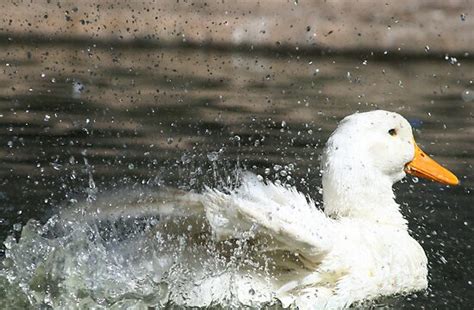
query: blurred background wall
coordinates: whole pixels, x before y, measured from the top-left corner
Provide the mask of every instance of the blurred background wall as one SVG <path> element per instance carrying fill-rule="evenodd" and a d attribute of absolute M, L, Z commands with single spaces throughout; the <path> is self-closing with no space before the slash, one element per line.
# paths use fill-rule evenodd
<path fill-rule="evenodd" d="M 99 1 L 95 0 L 67 1 L 55 0 L 19 1 L 1 1 L 0 33 L 4 39 L 15 40 L 40 36 L 51 40 L 72 39 L 96 39 L 128 42 L 138 40 L 148 44 L 184 44 L 229 47 L 241 45 L 257 47 L 277 47 L 281 45 L 293 49 L 324 49 L 348 51 L 368 50 L 393 51 L 404 53 L 444 53 L 465 55 L 474 49 L 474 18 L 473 13 L 474 1 L 466 0 L 409 0 L 391 1 L 367 0 L 353 1 L 349 0 L 331 1 L 278 0 L 242 1 L 216 0 L 130 1 Z"/>

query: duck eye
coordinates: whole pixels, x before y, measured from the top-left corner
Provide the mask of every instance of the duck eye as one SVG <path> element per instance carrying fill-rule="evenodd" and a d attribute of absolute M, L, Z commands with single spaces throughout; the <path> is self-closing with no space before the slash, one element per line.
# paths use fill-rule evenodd
<path fill-rule="evenodd" d="M 398 135 L 397 134 L 397 130 L 394 128 L 391 129 L 387 132 L 392 136 Z"/>

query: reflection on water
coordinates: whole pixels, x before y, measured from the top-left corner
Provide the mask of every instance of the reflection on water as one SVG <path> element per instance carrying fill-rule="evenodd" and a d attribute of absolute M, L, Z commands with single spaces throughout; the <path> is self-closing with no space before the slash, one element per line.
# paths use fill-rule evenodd
<path fill-rule="evenodd" d="M 84 44 L 52 44 L 39 40 L 29 44 L 4 43 L 0 52 L 2 67 L 0 101 L 1 186 L 0 235 L 8 249 L 0 281 L 1 304 L 21 306 L 31 303 L 71 306 L 76 299 L 85 307 L 95 304 L 122 307 L 137 301 L 143 305 L 156 305 L 164 289 L 153 275 L 154 265 L 160 263 L 155 256 L 153 239 L 144 237 L 157 220 L 129 210 L 130 221 L 95 224 L 82 220 L 80 211 L 74 220 L 66 223 L 53 216 L 66 205 L 74 211 L 87 200 L 92 211 L 101 192 L 154 190 L 164 185 L 199 191 L 204 184 L 216 186 L 235 182 L 235 167 L 243 167 L 266 177 L 293 184 L 316 200 L 320 200 L 318 157 L 326 139 L 341 117 L 354 112 L 381 108 L 399 112 L 411 121 L 419 144 L 458 175 L 463 185 L 457 188 L 447 188 L 425 181 L 408 180 L 397 186 L 397 194 L 414 234 L 424 247 L 430 262 L 430 287 L 427 293 L 389 298 L 381 303 L 394 307 L 438 307 L 442 305 L 459 306 L 472 301 L 474 275 L 472 239 L 474 216 L 471 210 L 473 109 L 472 60 L 459 58 L 459 66 L 441 58 L 393 58 L 388 55 L 326 55 L 284 51 L 280 52 L 205 50 Z M 25 223 L 32 218 L 48 223 L 45 227 L 36 222 Z M 21 243 L 15 243 L 21 232 Z"/>

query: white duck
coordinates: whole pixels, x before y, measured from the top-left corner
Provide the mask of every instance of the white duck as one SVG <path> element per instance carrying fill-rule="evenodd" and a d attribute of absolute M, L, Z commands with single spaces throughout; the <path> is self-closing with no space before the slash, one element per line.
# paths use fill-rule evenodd
<path fill-rule="evenodd" d="M 170 288 L 169 300 L 178 305 L 193 306 L 207 306 L 231 300 L 233 304 L 254 306 L 277 299 L 285 306 L 296 306 L 302 309 L 340 309 L 357 302 L 385 295 L 422 290 L 427 287 L 427 258 L 420 244 L 409 235 L 406 222 L 394 198 L 392 185 L 403 178 L 406 172 L 451 185 L 459 184 L 457 177 L 423 153 L 415 143 L 410 124 L 399 114 L 383 111 L 354 114 L 343 119 L 327 143 L 322 162 L 323 180 L 324 213 L 317 208 L 311 199 L 291 188 L 270 183 L 266 184 L 249 174 L 245 175 L 241 187 L 225 193 L 211 188 L 203 194 L 181 196 L 179 205 L 187 207 L 178 212 L 177 204 L 168 204 L 162 210 L 172 218 L 177 214 L 194 219 L 187 222 L 188 234 L 195 237 L 207 230 L 215 245 L 206 255 L 190 249 L 186 259 L 180 258 L 181 265 L 190 266 L 184 282 Z M 221 272 L 198 271 L 209 266 L 210 258 L 222 257 L 224 267 L 226 262 L 240 260 L 234 269 L 222 267 Z M 175 229 L 164 220 L 162 228 L 168 232 Z"/>

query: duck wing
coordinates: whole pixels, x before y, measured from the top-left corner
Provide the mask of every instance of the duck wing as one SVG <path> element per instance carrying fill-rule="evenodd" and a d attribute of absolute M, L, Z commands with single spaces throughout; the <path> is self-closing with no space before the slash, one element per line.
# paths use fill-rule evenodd
<path fill-rule="evenodd" d="M 331 248 L 331 239 L 334 224 L 332 219 L 326 217 L 324 213 L 316 207 L 313 201 L 292 187 L 287 187 L 270 182 L 266 184 L 258 180 L 254 174 L 247 173 L 243 177 L 241 186 L 227 193 L 214 189 L 208 189 L 204 195 L 203 203 L 208 221 L 212 229 L 213 235 L 218 241 L 228 239 L 242 239 L 260 235 L 272 240 L 272 245 L 278 249 L 300 254 L 316 264 Z"/>

